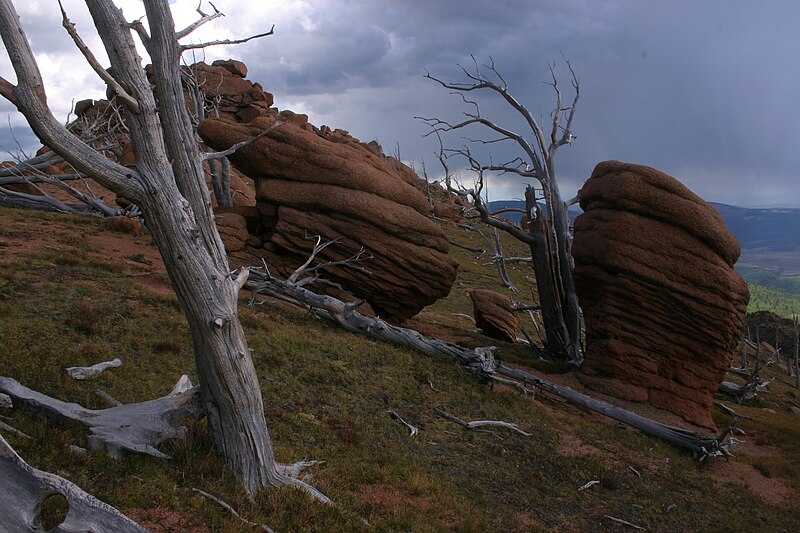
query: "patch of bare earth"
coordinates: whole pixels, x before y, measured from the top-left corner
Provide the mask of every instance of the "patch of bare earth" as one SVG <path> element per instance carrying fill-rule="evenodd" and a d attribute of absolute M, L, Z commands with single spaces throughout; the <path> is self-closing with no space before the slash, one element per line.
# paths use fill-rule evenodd
<path fill-rule="evenodd" d="M 591 445 L 586 443 L 577 436 L 567 433 L 562 433 L 558 449 L 559 455 L 568 457 L 579 456 L 584 456 L 601 453 L 599 449 Z"/>
<path fill-rule="evenodd" d="M 433 525 L 439 531 L 451 531 L 460 530 L 463 525 L 463 521 L 453 510 L 439 505 L 429 496 L 415 495 L 407 491 L 383 484 L 370 484 L 368 485 L 361 485 L 355 494 L 356 499 L 362 503 L 367 504 L 380 514 L 402 515 L 405 509 L 412 508 L 416 509 L 421 513 L 436 513 L 436 519 Z"/>
<path fill-rule="evenodd" d="M 766 477 L 757 469 L 753 466 L 739 461 L 731 461 L 717 460 L 712 463 L 706 471 L 716 483 L 731 483 L 743 486 L 760 497 L 768 504 L 783 507 L 793 507 L 800 503 L 800 496 L 796 491 L 782 483 L 779 479 Z"/>
<path fill-rule="evenodd" d="M 199 522 L 197 517 L 187 512 L 170 510 L 161 508 L 153 509 L 134 509 L 126 511 L 127 516 L 148 530 L 152 533 L 172 533 L 176 532 L 197 533 L 210 533 L 211 529 Z"/>
<path fill-rule="evenodd" d="M 408 492 L 400 490 L 385 484 L 361 485 L 355 495 L 359 501 L 381 511 L 397 511 L 406 507 L 411 506 L 425 512 L 431 508 L 433 504 L 430 498 L 423 496 L 416 496 Z"/>

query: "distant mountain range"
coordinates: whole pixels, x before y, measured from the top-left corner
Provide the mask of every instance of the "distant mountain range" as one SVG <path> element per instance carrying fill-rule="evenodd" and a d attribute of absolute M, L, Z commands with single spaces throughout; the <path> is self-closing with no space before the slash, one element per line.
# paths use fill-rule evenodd
<path fill-rule="evenodd" d="M 800 275 L 800 209 L 779 208 L 765 209 L 746 208 L 711 202 L 712 206 L 721 214 L 728 228 L 738 240 L 742 249 L 742 254 L 736 267 L 760 268 L 784 275 Z M 511 208 L 524 209 L 524 201 L 495 201 L 490 204 L 493 211 Z M 521 217 L 521 213 L 505 213 L 504 216 L 516 221 Z M 581 213 L 580 208 L 574 208 L 570 210 L 571 221 Z"/>

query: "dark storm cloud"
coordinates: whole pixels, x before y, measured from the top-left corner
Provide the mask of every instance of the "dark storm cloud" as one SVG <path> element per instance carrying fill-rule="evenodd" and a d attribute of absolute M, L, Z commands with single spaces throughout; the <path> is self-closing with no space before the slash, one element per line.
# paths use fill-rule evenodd
<path fill-rule="evenodd" d="M 234 49 L 207 52 L 239 56 L 249 65 L 250 77 L 276 95 L 276 105 L 310 113 L 312 121 L 346 129 L 366 141 L 377 137 L 389 152 L 399 142 L 402 158 L 418 162 L 424 157 L 429 171 L 436 173 L 434 141 L 420 137 L 427 130 L 412 117 L 418 115 L 457 119 L 464 109 L 461 101 L 422 77 L 425 69 L 447 80 L 458 80 L 457 62 L 469 66 L 471 53 L 482 63 L 492 57 L 514 93 L 537 116 L 546 119 L 554 103 L 546 64 L 555 60 L 565 91 L 569 88 L 561 53 L 571 61 L 581 81 L 581 99 L 575 125 L 578 140 L 559 152 L 558 167 L 564 195 L 571 197 L 599 160 L 616 159 L 652 165 L 679 178 L 704 198 L 742 205 L 800 205 L 800 189 L 796 182 L 800 153 L 796 146 L 800 133 L 800 41 L 793 27 L 800 18 L 800 3 L 792 1 L 586 0 L 537 1 L 399 0 L 311 0 L 242 7 L 220 5 L 229 15 L 219 23 L 237 35 L 258 31 L 276 22 L 276 36 Z M 480 100 L 483 113 L 520 132 L 525 126 L 490 94 Z M 517 197 L 523 186 L 508 177 L 492 184 L 496 195 Z M 494 160 L 511 159 L 516 155 L 510 147 L 495 146 Z M 464 142 L 456 136 L 447 141 L 454 146 Z"/>

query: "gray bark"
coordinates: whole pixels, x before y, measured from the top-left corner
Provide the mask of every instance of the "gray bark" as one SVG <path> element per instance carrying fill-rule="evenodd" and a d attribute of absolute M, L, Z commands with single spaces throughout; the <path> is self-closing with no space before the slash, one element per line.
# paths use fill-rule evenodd
<path fill-rule="evenodd" d="M 572 274 L 571 240 L 566 204 L 561 198 L 557 183 L 554 161 L 558 148 L 573 141 L 572 125 L 580 94 L 579 83 L 570 63 L 566 61 L 575 94 L 570 106 L 563 106 L 561 93 L 555 74 L 554 65 L 550 65 L 553 88 L 556 96 L 556 104 L 552 112 L 549 140 L 538 122 L 526 107 L 510 94 L 505 79 L 498 73 L 493 63 L 482 68 L 475 61 L 473 73 L 462 67 L 463 73 L 468 80 L 464 83 L 447 83 L 428 74 L 424 76 L 452 91 L 462 93 L 485 90 L 493 91 L 523 118 L 530 131 L 530 139 L 482 116 L 479 103 L 463 98 L 474 110 L 464 113 L 466 120 L 454 124 L 435 118 L 421 118 L 437 136 L 441 133 L 479 125 L 499 135 L 499 139 L 471 141 L 484 144 L 490 144 L 502 140 L 512 141 L 521 150 L 522 156 L 504 164 L 482 164 L 475 160 L 469 149 L 447 150 L 448 154 L 464 156 L 479 177 L 478 191 L 459 191 L 460 196 L 469 198 L 485 223 L 505 231 L 531 246 L 534 267 L 547 335 L 546 357 L 578 363 L 582 360 L 580 320 L 580 312 Z M 532 218 L 535 209 L 538 214 L 529 234 L 518 225 L 492 216 L 480 197 L 485 172 L 507 173 L 538 180 L 548 212 L 543 214 L 536 206 L 532 188 L 528 187 L 526 193 L 527 215 Z M 444 149 L 440 147 L 440 160 L 444 160 Z"/>
<path fill-rule="evenodd" d="M 156 447 L 167 439 L 185 437 L 186 428 L 180 424 L 182 418 L 197 420 L 204 415 L 199 403 L 199 391 L 194 389 L 141 403 L 122 405 L 106 409 L 91 410 L 74 403 L 64 402 L 28 388 L 10 378 L 0 377 L 0 390 L 12 398 L 17 405 L 23 405 L 40 412 L 57 422 L 76 424 L 88 427 L 90 431 L 88 441 L 90 448 L 106 450 L 112 457 L 121 458 L 129 452 L 142 453 L 163 459 L 170 458 Z"/>
<path fill-rule="evenodd" d="M 123 533 L 146 533 L 146 530 L 109 505 L 95 498 L 64 478 L 32 468 L 18 455 L 2 436 L 0 436 L 0 503 L 0 531 L 17 532 L 43 532 L 40 514 L 41 505 L 46 498 L 53 495 L 62 495 L 66 500 L 69 508 L 63 522 L 49 532 L 54 533 L 114 532 Z"/>
<path fill-rule="evenodd" d="M 223 245 L 213 221 L 210 197 L 203 174 L 202 160 L 185 105 L 180 79 L 179 48 L 168 3 L 160 0 L 144 0 L 151 37 L 140 31 L 154 68 L 155 93 L 146 77 L 132 37 L 131 26 L 110 0 L 87 0 L 87 5 L 108 55 L 116 81 L 138 105 L 123 111 L 136 159 L 136 169 L 124 168 L 101 155 L 69 133 L 50 113 L 36 62 L 10 0 L 0 0 L 0 31 L 18 79 L 16 87 L 0 77 L 0 92 L 24 114 L 40 139 L 81 172 L 140 206 L 188 322 L 193 342 L 203 406 L 208 415 L 212 437 L 217 449 L 251 495 L 270 484 L 285 484 L 307 488 L 300 481 L 288 478 L 277 466 L 267 428 L 258 379 L 237 313 L 238 285 L 228 276 L 228 264 Z"/>
<path fill-rule="evenodd" d="M 75 380 L 85 380 L 95 376 L 111 368 L 115 368 L 120 366 L 124 363 L 118 357 L 112 360 L 99 363 L 86 367 L 69 367 L 64 370 Z"/>

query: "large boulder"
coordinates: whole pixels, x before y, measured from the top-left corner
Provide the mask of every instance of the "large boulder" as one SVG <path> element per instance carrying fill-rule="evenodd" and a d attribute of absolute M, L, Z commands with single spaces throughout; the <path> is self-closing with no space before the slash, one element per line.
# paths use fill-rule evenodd
<path fill-rule="evenodd" d="M 356 254 L 363 248 L 362 260 L 355 264 L 335 266 L 326 271 L 330 278 L 369 303 L 376 312 L 385 318 L 399 320 L 411 317 L 427 305 L 448 294 L 456 275 L 457 262 L 447 255 L 448 241 L 441 229 L 428 218 L 430 207 L 425 197 L 400 172 L 395 160 L 386 158 L 341 130 L 317 129 L 310 125 L 304 115 L 259 115 L 246 124 L 223 119 L 207 119 L 200 124 L 199 132 L 206 144 L 219 151 L 268 131 L 254 142 L 229 157 L 235 167 L 254 180 L 256 191 L 256 215 L 247 218 L 248 231 L 261 243 L 245 247 L 242 255 L 230 254 L 244 263 L 264 257 L 278 273 L 286 274 L 304 262 L 315 244 L 311 237 L 318 235 L 327 240 L 338 240 L 337 245 L 324 248 L 319 261 L 342 261 Z"/>
<path fill-rule="evenodd" d="M 582 379 L 587 386 L 627 400 L 645 403 L 675 413 L 692 424 L 711 429 L 715 427 L 710 415 L 714 396 L 735 352 L 742 332 L 749 295 L 745 281 L 732 269 L 741 249 L 715 209 L 670 176 L 645 166 L 608 161 L 598 164 L 578 195 L 584 213 L 576 219 L 573 248 L 575 282 L 586 325 L 586 347 Z"/>
<path fill-rule="evenodd" d="M 472 289 L 470 295 L 473 305 L 473 312 L 476 324 L 486 336 L 512 343 L 516 341 L 517 318 L 513 308 L 513 301 L 509 296 L 486 289 Z"/>

